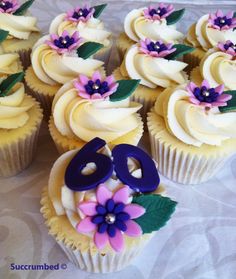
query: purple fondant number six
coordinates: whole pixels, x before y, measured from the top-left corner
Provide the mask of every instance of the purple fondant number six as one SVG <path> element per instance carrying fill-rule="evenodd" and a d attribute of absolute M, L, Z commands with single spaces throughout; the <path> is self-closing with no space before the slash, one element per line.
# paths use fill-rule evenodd
<path fill-rule="evenodd" d="M 156 167 L 151 157 L 141 149 L 135 146 L 124 144 L 117 145 L 112 151 L 113 163 L 110 157 L 96 152 L 107 144 L 105 141 L 99 138 L 95 138 L 87 144 L 76 154 L 67 167 L 65 175 L 65 182 L 68 188 L 74 191 L 86 191 L 97 187 L 101 183 L 103 183 L 110 178 L 114 169 L 117 176 L 122 183 L 127 185 L 137 192 L 151 192 L 155 190 L 159 184 L 160 180 Z M 139 162 L 142 173 L 142 178 L 135 178 L 130 172 L 128 168 L 128 158 L 134 158 Z M 81 172 L 88 163 L 94 163 L 96 166 L 96 170 L 91 174 L 85 175 Z"/>

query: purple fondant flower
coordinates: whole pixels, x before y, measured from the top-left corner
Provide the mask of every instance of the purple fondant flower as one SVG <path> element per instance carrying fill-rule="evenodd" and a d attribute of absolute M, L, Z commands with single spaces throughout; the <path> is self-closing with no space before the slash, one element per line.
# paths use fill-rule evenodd
<path fill-rule="evenodd" d="M 232 29 L 236 27 L 236 18 L 234 18 L 234 12 L 232 11 L 228 12 L 225 16 L 221 10 L 217 10 L 217 12 L 209 15 L 208 23 L 209 23 L 212 28 L 220 30 L 225 30 Z"/>
<path fill-rule="evenodd" d="M 228 101 L 232 98 L 232 96 L 228 94 L 223 94 L 224 90 L 224 85 L 220 85 L 215 88 L 210 88 L 210 86 L 207 80 L 204 80 L 199 88 L 195 83 L 191 82 L 188 84 L 186 88 L 188 92 L 190 97 L 189 99 L 191 103 L 209 108 L 214 107 L 226 106 Z"/>
<path fill-rule="evenodd" d="M 161 3 L 156 7 L 151 5 L 143 10 L 144 16 L 146 19 L 155 20 L 160 20 L 167 17 L 168 16 L 174 11 L 174 9 L 173 5 L 166 5 L 162 3 Z"/>
<path fill-rule="evenodd" d="M 11 14 L 15 12 L 20 6 L 19 2 L 17 1 L 19 0 L 10 0 L 6 1 L 2 0 L 1 2 L 0 0 L 0 13 L 7 13 Z"/>
<path fill-rule="evenodd" d="M 64 30 L 61 36 L 59 36 L 55 34 L 50 35 L 51 40 L 47 40 L 45 43 L 55 50 L 60 54 L 62 54 L 73 50 L 77 48 L 81 43 L 83 39 L 79 36 L 79 32 L 77 31 L 75 31 L 71 37 L 68 32 L 68 31 Z"/>
<path fill-rule="evenodd" d="M 117 83 L 112 75 L 107 77 L 104 79 L 102 79 L 100 72 L 96 71 L 93 75 L 91 79 L 90 78 L 86 76 L 81 74 L 79 77 L 79 79 L 74 82 L 74 86 L 78 91 L 78 95 L 86 99 L 105 99 L 116 91 L 118 87 L 118 83 Z"/>
<path fill-rule="evenodd" d="M 85 7 L 78 7 L 74 9 L 67 12 L 66 19 L 69 21 L 76 22 L 83 21 L 81 22 L 86 22 L 91 18 L 95 11 L 95 9 L 94 8 L 87 5 L 83 6 Z"/>
<path fill-rule="evenodd" d="M 177 48 L 173 48 L 173 44 L 170 43 L 166 44 L 165 44 L 160 40 L 156 42 L 151 41 L 150 39 L 146 38 L 145 40 L 141 40 L 140 42 L 140 46 L 139 50 L 143 53 L 154 57 L 164 57 L 177 50 L 175 49 Z"/>
<path fill-rule="evenodd" d="M 229 40 L 228 39 L 225 43 L 219 42 L 217 46 L 218 46 L 218 47 L 221 51 L 226 53 L 232 56 L 232 58 L 236 58 L 236 44 L 235 44 Z"/>
<path fill-rule="evenodd" d="M 87 233 L 94 232 L 94 242 L 98 249 L 103 249 L 108 242 L 115 251 L 120 252 L 124 247 L 123 233 L 131 237 L 138 237 L 142 235 L 142 228 L 133 220 L 141 216 L 145 213 L 145 208 L 137 204 L 129 203 L 129 187 L 125 185 L 120 188 L 113 194 L 104 184 L 100 184 L 97 189 L 96 196 L 96 201 L 88 201 L 79 203 L 78 207 L 86 217 L 77 224 L 77 231 L 81 233 Z"/>

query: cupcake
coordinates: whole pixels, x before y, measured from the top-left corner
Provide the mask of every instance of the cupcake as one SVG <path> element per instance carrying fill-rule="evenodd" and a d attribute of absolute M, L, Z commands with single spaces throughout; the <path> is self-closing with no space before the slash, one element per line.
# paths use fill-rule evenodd
<path fill-rule="evenodd" d="M 106 66 L 109 59 L 112 46 L 111 32 L 104 29 L 104 24 L 99 18 L 99 17 L 107 5 L 108 4 L 103 4 L 96 6 L 92 7 L 88 5 L 79 6 L 72 10 L 70 10 L 57 16 L 52 22 L 49 29 L 49 34 L 56 34 L 60 37 L 64 30 L 66 30 L 71 34 L 77 30 L 86 43 L 88 41 L 93 42 L 101 43 L 104 47 L 99 50 L 94 56 L 94 58 L 104 61 Z"/>
<path fill-rule="evenodd" d="M 236 132 L 235 128 L 236 122 L 236 91 L 228 91 L 224 92 L 224 86 L 220 85 L 215 88 L 211 87 L 205 79 L 200 87 L 191 82 L 187 86 L 183 85 L 173 88 L 166 89 L 158 98 L 154 108 L 148 115 L 148 126 L 151 144 L 152 154 L 154 158 L 158 163 L 159 169 L 163 175 L 174 181 L 185 184 L 197 184 L 208 180 L 221 170 L 226 161 L 236 152 Z"/>
<path fill-rule="evenodd" d="M 207 52 L 201 61 L 200 66 L 193 69 L 191 73 L 191 80 L 196 84 L 200 85 L 204 79 L 207 79 L 211 87 L 215 87 L 221 84 L 223 84 L 226 90 L 236 90 L 236 44 L 229 40 L 225 42 L 220 42 L 217 46 Z"/>
<path fill-rule="evenodd" d="M 141 112 L 144 122 L 145 122 L 147 113 L 154 104 L 158 96 L 166 88 L 187 82 L 187 74 L 183 71 L 187 66 L 187 64 L 181 61 L 175 60 L 186 52 L 194 51 L 191 47 L 179 44 L 174 45 L 171 43 L 166 44 L 162 41 L 153 41 L 147 38 L 130 47 L 127 51 L 123 62 L 120 68 L 119 68 L 114 71 L 114 75 L 116 79 L 120 79 L 122 77 L 127 78 L 140 79 L 140 85 L 135 91 L 131 98 L 135 101 L 141 103 L 143 106 Z"/>
<path fill-rule="evenodd" d="M 45 219 L 45 223 L 49 230 L 49 234 L 52 235 L 74 265 L 88 272 L 103 273 L 114 272 L 122 269 L 131 263 L 136 256 L 140 253 L 156 231 L 163 227 L 170 218 L 175 209 L 176 202 L 162 195 L 164 187 L 159 184 L 160 180 L 155 164 L 149 156 L 142 149 L 126 144 L 117 145 L 111 152 L 105 142 L 99 138 L 95 138 L 84 146 L 80 151 L 72 150 L 65 153 L 55 162 L 50 174 L 48 186 L 43 190 L 41 202 L 42 206 L 41 211 Z M 136 159 L 126 160 L 129 153 Z"/>
<path fill-rule="evenodd" d="M 14 74 L 22 71 L 23 69 L 20 59 L 20 58 L 19 54 L 15 53 L 13 53 L 5 54 L 2 49 L 1 45 L 3 41 L 7 38 L 8 34 L 8 32 L 1 30 L 0 31 L 0 81 L 1 81 L 11 74 Z"/>
<path fill-rule="evenodd" d="M 184 61 L 189 64 L 189 70 L 193 69 L 194 67 L 199 66 L 201 60 L 209 49 L 217 46 L 218 42 L 224 42 L 230 40 L 236 43 L 236 19 L 233 11 L 229 11 L 225 16 L 222 11 L 218 10 L 216 13 L 208 14 L 202 16 L 196 23 L 191 26 L 189 30 L 187 35 L 186 42 L 190 45 L 196 48 L 194 52 L 185 55 Z"/>
<path fill-rule="evenodd" d="M 28 1 L 21 5 L 18 0 L 4 0 L 0 2 L 0 29 L 9 32 L 7 39 L 2 43 L 1 47 L 5 53 L 18 53 L 21 59 L 24 69 L 26 69 L 30 64 L 30 54 L 33 46 L 40 36 L 40 31 L 36 25 L 37 19 L 27 14 L 27 10 L 34 1 Z"/>
<path fill-rule="evenodd" d="M 0 177 L 4 177 L 13 176 L 19 173 L 30 165 L 35 154 L 39 130 L 43 116 L 39 105 L 34 98 L 25 94 L 24 84 L 20 82 L 24 76 L 23 72 L 11 75 L 0 83 L 0 139 L 1 137 L 0 146 Z"/>
<path fill-rule="evenodd" d="M 126 32 L 121 33 L 117 41 L 117 46 L 120 56 L 121 60 L 122 60 L 127 49 L 129 49 L 132 45 L 141 40 L 145 40 L 147 38 L 154 41 L 162 40 L 165 43 L 176 43 L 182 40 L 184 36 L 181 32 L 177 31 L 175 23 L 180 20 L 184 13 L 185 9 L 174 11 L 174 8 L 172 4 L 166 5 L 162 3 L 157 5 L 132 10 L 132 11 L 127 14 L 124 21 L 124 31 Z"/>
<path fill-rule="evenodd" d="M 97 51 L 103 47 L 100 43 L 90 42 L 83 43 L 83 39 L 80 37 L 79 32 L 75 31 L 71 36 L 67 31 L 64 31 L 60 37 L 55 34 L 47 35 L 43 37 L 37 42 L 33 48 L 31 58 L 32 66 L 27 69 L 25 79 L 27 87 L 31 95 L 33 95 L 42 105 L 46 118 L 49 118 L 51 111 L 51 106 L 53 98 L 62 85 L 78 76 L 78 74 L 84 74 L 91 77 L 93 72 L 97 70 L 101 71 L 104 74 L 103 62 L 89 57 L 93 55 Z"/>
<path fill-rule="evenodd" d="M 137 145 L 143 133 L 143 124 L 140 115 L 136 113 L 142 106 L 137 103 L 129 101 L 129 96 L 137 86 L 139 81 L 135 80 L 120 80 L 116 82 L 113 76 L 103 77 L 97 70 L 91 78 L 82 74 L 76 79 L 65 84 L 58 92 L 55 96 L 52 106 L 52 115 L 50 119 L 49 126 L 50 133 L 57 147 L 59 154 L 75 148 L 80 148 L 96 136 L 103 138 L 111 147 L 120 143 L 127 143 Z"/>

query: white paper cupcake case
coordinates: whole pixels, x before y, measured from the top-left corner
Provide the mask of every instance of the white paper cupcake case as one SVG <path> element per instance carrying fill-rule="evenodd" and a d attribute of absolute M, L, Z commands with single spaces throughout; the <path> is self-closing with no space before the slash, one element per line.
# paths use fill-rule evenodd
<path fill-rule="evenodd" d="M 233 154 L 226 154 L 219 156 L 204 156 L 204 152 L 202 155 L 196 155 L 192 153 L 177 148 L 164 140 L 157 134 L 162 132 L 152 125 L 154 119 L 153 118 L 154 113 L 152 112 L 148 114 L 148 127 L 151 146 L 151 150 L 153 158 L 157 161 L 160 173 L 169 179 L 176 182 L 184 184 L 197 184 L 202 183 L 210 179 L 222 169 L 222 167 L 226 162 Z"/>
<path fill-rule="evenodd" d="M 32 133 L 28 135 L 24 138 L 17 140 L 11 144 L 4 145 L 4 146 L 0 148 L 0 177 L 8 177 L 13 176 L 19 173 L 28 167 L 32 161 L 35 155 L 38 138 L 41 121 L 40 121 Z"/>
<path fill-rule="evenodd" d="M 131 263 L 138 255 L 142 251 L 144 247 L 154 234 L 150 234 L 150 238 L 141 242 L 143 243 L 131 248 L 125 249 L 122 253 L 103 253 L 105 254 L 99 253 L 95 253 L 88 250 L 88 251 L 81 252 L 80 250 L 74 250 L 66 245 L 61 241 L 57 241 L 57 242 L 65 253 L 70 261 L 76 266 L 80 269 L 88 272 L 99 273 L 106 273 L 115 272 L 123 269 L 127 266 L 131 264 Z"/>

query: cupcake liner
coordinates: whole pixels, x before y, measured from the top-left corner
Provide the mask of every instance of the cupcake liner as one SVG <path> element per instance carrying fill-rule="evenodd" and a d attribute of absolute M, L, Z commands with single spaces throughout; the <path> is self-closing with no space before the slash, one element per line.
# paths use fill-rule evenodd
<path fill-rule="evenodd" d="M 125 54 L 128 48 L 132 46 L 132 45 L 136 43 L 137 42 L 132 41 L 125 33 L 126 32 L 122 32 L 122 34 L 121 32 L 118 38 L 117 37 L 116 45 L 118 52 L 120 60 L 121 61 L 123 61 Z"/>
<path fill-rule="evenodd" d="M 204 145 L 201 147 L 197 147 L 186 145 L 175 138 L 166 130 L 164 120 L 153 112 L 148 113 L 148 127 L 151 146 L 152 157 L 158 162 L 158 168 L 161 173 L 169 179 L 182 184 L 198 184 L 207 181 L 220 171 L 222 167 L 235 151 L 236 147 L 236 140 L 229 140 L 225 141 L 223 146 L 219 147 Z"/>
<path fill-rule="evenodd" d="M 29 124 L 29 129 L 25 130 L 21 132 L 21 128 L 19 128 L 19 134 L 18 138 L 10 140 L 0 145 L 0 177 L 8 177 L 13 176 L 19 173 L 29 166 L 32 161 L 35 154 L 38 138 L 40 128 L 43 116 L 40 108 L 38 104 L 37 104 L 35 109 L 38 110 L 32 112 L 35 113 L 35 118 L 33 122 Z"/>
<path fill-rule="evenodd" d="M 94 55 L 94 59 L 100 60 L 104 62 L 104 66 L 107 67 L 110 57 L 113 44 L 112 41 L 108 47 L 105 47 L 103 48 L 95 54 Z"/>
<path fill-rule="evenodd" d="M 51 108 L 54 97 L 57 92 L 60 88 L 60 85 L 48 85 L 39 80 L 34 73 L 33 68 L 29 67 L 26 72 L 25 77 L 25 85 L 27 93 L 31 95 L 37 99 L 40 103 L 44 111 L 44 116 L 47 122 L 51 114 Z"/>
<path fill-rule="evenodd" d="M 21 63 L 22 61 L 23 69 L 26 70 L 31 64 L 31 55 L 32 49 L 27 49 L 29 50 L 22 50 L 18 51 L 18 53 L 20 57 Z"/>
<path fill-rule="evenodd" d="M 105 273 L 118 271 L 129 265 L 138 255 L 154 235 L 156 233 L 146 234 L 138 238 L 133 238 L 125 237 L 125 248 L 121 253 L 117 253 L 108 246 L 100 251 L 98 250 L 89 237 L 80 234 L 73 228 L 68 220 L 63 216 L 57 216 L 49 198 L 47 188 L 43 189 L 41 204 L 41 212 L 45 219 L 45 223 L 49 230 L 49 234 L 52 235 L 65 253 L 70 261 L 76 266 L 84 271 L 98 273 Z"/>
<path fill-rule="evenodd" d="M 196 67 L 191 71 L 190 76 L 190 80 L 195 83 L 195 84 L 200 86 L 203 80 L 200 70 L 200 67 Z"/>
<path fill-rule="evenodd" d="M 76 138 L 69 138 L 60 134 L 55 125 L 53 120 L 53 116 L 51 116 L 49 122 L 49 131 L 59 153 L 60 154 L 62 154 L 70 150 L 77 149 L 81 149 L 86 143 L 86 142 L 80 139 Z M 139 123 L 138 127 L 134 130 L 115 140 L 107 144 L 111 148 L 112 148 L 116 145 L 123 143 L 131 144 L 134 145 L 138 145 L 139 142 L 143 134 L 143 123 L 141 118 L 139 114 L 137 114 L 137 118 Z"/>
<path fill-rule="evenodd" d="M 194 68 L 200 65 L 200 63 L 206 52 L 203 50 L 199 48 L 196 48 L 193 52 L 185 54 L 183 58 L 183 61 L 188 64 L 188 67 L 186 69 L 187 73 L 189 74 L 193 68 Z"/>
<path fill-rule="evenodd" d="M 65 253 L 70 261 L 78 268 L 88 272 L 99 273 L 107 273 L 119 271 L 130 265 L 133 260 L 138 256 L 143 249 L 147 242 L 142 243 L 142 245 L 127 249 L 123 252 L 119 253 L 109 253 L 103 254 L 99 252 L 95 254 L 90 251 L 81 252 L 80 250 L 74 250 L 66 245 L 62 242 L 57 242 Z"/>

